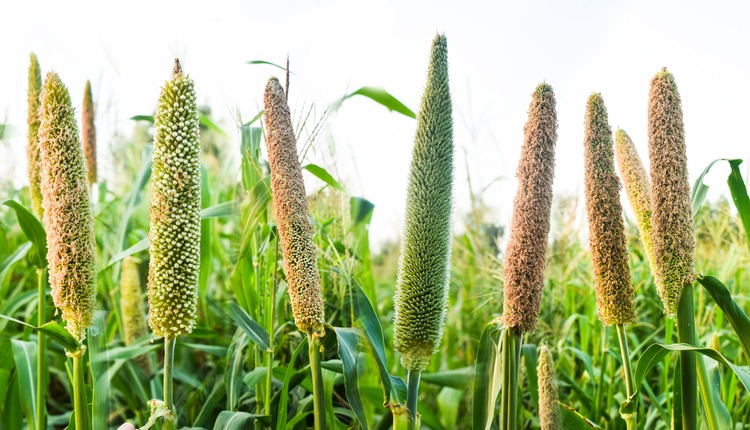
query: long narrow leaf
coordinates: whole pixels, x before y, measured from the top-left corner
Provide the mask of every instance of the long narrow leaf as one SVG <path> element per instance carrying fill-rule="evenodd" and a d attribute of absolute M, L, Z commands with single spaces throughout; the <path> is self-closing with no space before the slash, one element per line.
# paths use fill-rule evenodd
<path fill-rule="evenodd" d="M 47 251 L 46 233 L 40 221 L 26 208 L 18 202 L 14 200 L 6 200 L 1 203 L 14 210 L 19 223 L 20 228 L 33 245 L 32 258 L 34 265 L 39 268 L 46 267 L 47 263 L 46 259 Z"/>
<path fill-rule="evenodd" d="M 744 161 L 739 159 L 734 159 L 732 160 L 728 160 L 731 168 L 731 173 L 728 178 L 728 184 L 732 198 L 741 220 L 746 237 L 747 244 L 750 248 L 750 198 L 745 184 L 739 169 L 739 165 Z"/>
<path fill-rule="evenodd" d="M 357 330 L 350 328 L 344 328 L 334 327 L 338 341 L 338 354 L 343 365 L 346 396 L 352 410 L 356 416 L 361 427 L 365 430 L 369 428 L 367 422 L 363 404 L 358 389 L 358 354 L 357 347 L 359 340 Z"/>
<path fill-rule="evenodd" d="M 258 323 L 249 316 L 245 310 L 240 307 L 237 303 L 232 302 L 229 308 L 229 312 L 231 317 L 253 342 L 255 342 L 262 350 L 269 351 L 271 350 L 270 341 L 270 337 L 267 331 Z"/>
<path fill-rule="evenodd" d="M 750 357 L 750 319 L 744 311 L 733 299 L 728 289 L 723 283 L 713 276 L 699 276 L 698 281 L 709 293 L 717 304 L 725 314 L 737 335 L 746 357 Z"/>

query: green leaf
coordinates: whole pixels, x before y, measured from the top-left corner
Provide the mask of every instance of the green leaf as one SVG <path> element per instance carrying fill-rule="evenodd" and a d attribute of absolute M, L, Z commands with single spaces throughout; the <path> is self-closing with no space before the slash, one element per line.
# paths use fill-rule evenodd
<path fill-rule="evenodd" d="M 314 164 L 308 164 L 302 167 L 302 168 L 308 171 L 328 185 L 342 192 L 346 192 L 345 188 L 337 181 L 323 168 Z"/>
<path fill-rule="evenodd" d="M 201 219 L 216 218 L 220 218 L 234 215 L 238 214 L 238 210 L 237 206 L 234 201 L 228 201 L 211 206 L 204 209 L 200 211 Z"/>
<path fill-rule="evenodd" d="M 706 175 L 710 170 L 715 163 L 724 159 L 716 159 L 710 163 L 704 170 L 693 185 L 691 193 L 691 198 L 693 210 L 693 214 L 697 214 L 705 199 L 709 188 L 709 186 L 705 185 L 703 181 Z"/>
<path fill-rule="evenodd" d="M 41 223 L 31 212 L 18 202 L 14 200 L 6 200 L 1 203 L 14 210 L 16 214 L 20 227 L 25 235 L 32 242 L 33 249 L 30 255 L 33 263 L 38 268 L 42 268 L 47 266 L 46 256 L 47 250 L 46 233 Z"/>
<path fill-rule="evenodd" d="M 7 257 L 4 261 L 0 262 L 0 283 L 4 280 L 7 273 L 11 268 L 14 264 L 21 260 L 29 251 L 32 247 L 31 241 L 21 245 L 16 249 L 14 253 Z"/>
<path fill-rule="evenodd" d="M 96 355 L 96 357 L 91 357 L 90 361 L 94 363 L 119 360 L 130 360 L 161 348 L 163 344 L 159 343 L 157 344 L 137 344 L 126 346 L 110 348 L 106 349 L 106 353 Z"/>
<path fill-rule="evenodd" d="M 238 406 L 244 380 L 244 374 L 243 370 L 244 356 L 243 352 L 248 343 L 248 339 L 244 332 L 237 330 L 229 347 L 227 354 L 227 362 L 224 377 L 227 390 L 226 408 L 229 410 L 235 410 Z"/>
<path fill-rule="evenodd" d="M 214 385 L 213 389 L 203 404 L 199 413 L 193 423 L 194 426 L 203 426 L 208 419 L 213 416 L 214 409 L 216 408 L 223 397 L 226 393 L 225 385 L 223 380 L 218 379 Z"/>
<path fill-rule="evenodd" d="M 252 427 L 253 424 L 257 421 L 264 425 L 270 425 L 270 416 L 250 414 L 245 412 L 221 411 L 218 416 L 213 430 L 244 430 Z"/>
<path fill-rule="evenodd" d="M 560 403 L 562 414 L 563 424 L 563 428 L 567 430 L 585 430 L 598 429 L 599 427 L 569 406 L 562 403 Z"/>
<path fill-rule="evenodd" d="M 144 121 L 149 122 L 153 124 L 154 122 L 154 116 L 152 115 L 136 115 L 132 117 L 131 116 L 130 120 L 139 121 Z"/>
<path fill-rule="evenodd" d="M 359 340 L 357 329 L 333 327 L 338 338 L 338 354 L 343 365 L 344 373 L 344 380 L 346 396 L 350 406 L 361 426 L 365 430 L 369 429 L 361 397 L 358 390 L 358 354 L 357 347 Z"/>
<path fill-rule="evenodd" d="M 252 61 L 247 61 L 247 64 L 256 65 L 269 65 L 275 67 L 284 71 L 286 71 L 286 67 L 270 62 L 262 60 L 250 60 Z"/>
<path fill-rule="evenodd" d="M 342 101 L 352 97 L 356 95 L 360 95 L 369 98 L 377 103 L 378 103 L 389 109 L 389 111 L 395 111 L 411 118 L 416 118 L 415 113 L 407 107 L 399 100 L 382 88 L 369 86 L 365 86 L 345 96 Z"/>
<path fill-rule="evenodd" d="M 538 407 L 538 382 L 537 367 L 538 355 L 537 346 L 534 344 L 526 344 L 521 346 L 521 354 L 524 360 L 524 366 L 526 370 L 526 377 L 532 399 L 534 405 Z"/>
<path fill-rule="evenodd" d="M 226 132 L 217 125 L 203 112 L 199 112 L 199 123 L 208 129 L 217 133 L 223 136 L 228 136 Z"/>
<path fill-rule="evenodd" d="M 307 347 L 307 337 L 305 337 L 295 349 L 289 362 L 289 366 L 286 370 L 286 372 L 280 393 L 280 398 L 276 422 L 276 430 L 286 430 L 287 425 L 289 393 L 289 388 L 292 377 L 296 372 L 293 367 L 299 353 Z"/>
<path fill-rule="evenodd" d="M 141 161 L 142 165 L 137 180 L 134 185 L 130 190 L 125 208 L 118 227 L 117 238 L 117 243 L 115 248 L 115 252 L 119 252 L 124 251 L 126 246 L 131 223 L 131 218 L 136 208 L 140 202 L 143 190 L 151 178 L 152 170 L 151 153 L 152 155 L 152 147 L 148 145 L 142 150 Z"/>
<path fill-rule="evenodd" d="M 258 323 L 249 316 L 249 314 L 236 303 L 232 302 L 229 307 L 229 313 L 232 318 L 251 340 L 256 343 L 259 347 L 267 352 L 271 350 L 270 341 L 270 337 L 267 331 Z"/>
<path fill-rule="evenodd" d="M 732 160 L 728 160 L 731 168 L 731 173 L 728 178 L 728 184 L 732 198 L 741 220 L 746 237 L 747 244 L 750 248 L 750 198 L 741 174 L 739 170 L 739 165 L 744 161 L 739 159 L 734 159 Z"/>
<path fill-rule="evenodd" d="M 502 379 L 500 352 L 500 339 L 505 328 L 501 328 L 495 323 L 489 323 L 485 327 L 480 338 L 474 375 L 473 428 L 488 430 L 491 426 L 494 415 L 495 406 Z"/>
<path fill-rule="evenodd" d="M 407 388 L 405 381 L 400 377 L 391 375 L 388 370 L 388 365 L 385 350 L 384 337 L 382 327 L 372 305 L 364 292 L 356 282 L 353 281 L 351 289 L 354 311 L 357 318 L 357 323 L 361 324 L 366 339 L 376 362 L 384 392 L 385 404 L 390 404 L 392 397 L 398 403 L 402 403 L 406 401 Z"/>
<path fill-rule="evenodd" d="M 268 372 L 267 367 L 256 367 L 251 371 L 246 374 L 243 379 L 244 382 L 247 387 L 252 390 L 254 387 L 266 377 Z"/>
<path fill-rule="evenodd" d="M 77 351 L 80 347 L 80 345 L 76 339 L 64 328 L 55 321 L 51 321 L 39 327 L 35 326 L 5 315 L 0 314 L 0 318 L 5 319 L 30 328 L 34 330 L 42 333 L 57 341 L 67 350 L 72 352 Z"/>
<path fill-rule="evenodd" d="M 737 335 L 746 357 L 750 357 L 750 319 L 744 311 L 733 299 L 729 290 L 723 283 L 713 276 L 706 276 L 698 275 L 698 281 L 709 293 L 728 319 L 734 330 Z"/>
<path fill-rule="evenodd" d="M 21 405 L 26 419 L 34 423 L 34 428 L 36 425 L 36 404 L 37 352 L 37 343 L 24 341 L 15 339 L 11 339 L 14 358 L 21 396 Z"/>
<path fill-rule="evenodd" d="M 636 406 L 641 386 L 646 376 L 652 368 L 661 362 L 667 354 L 672 352 L 689 351 L 694 351 L 726 365 L 731 369 L 748 392 L 750 392 L 750 373 L 746 370 L 735 365 L 714 349 L 697 347 L 682 343 L 666 345 L 657 343 L 649 346 L 644 352 L 639 360 L 634 373 L 634 382 L 636 389 L 634 393 L 627 399 L 622 404 L 620 409 L 621 413 L 633 413 L 632 409 Z"/>
<path fill-rule="evenodd" d="M 431 373 L 423 373 L 421 376 L 421 380 L 425 382 L 430 383 L 444 387 L 449 387 L 461 390 L 466 388 L 470 384 L 474 371 L 474 367 L 465 367 L 461 368 Z"/>
<path fill-rule="evenodd" d="M 137 243 L 123 251 L 113 256 L 102 270 L 102 271 L 127 257 L 146 250 L 150 248 L 150 244 L 148 236 Z"/>

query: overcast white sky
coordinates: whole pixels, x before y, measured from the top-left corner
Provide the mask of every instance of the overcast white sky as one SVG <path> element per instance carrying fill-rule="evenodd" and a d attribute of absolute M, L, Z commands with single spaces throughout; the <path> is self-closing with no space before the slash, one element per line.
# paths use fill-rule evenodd
<path fill-rule="evenodd" d="M 531 91 L 543 79 L 552 85 L 557 95 L 559 128 L 555 192 L 581 192 L 583 180 L 583 121 L 586 98 L 594 91 L 603 93 L 613 130 L 622 126 L 633 138 L 643 158 L 647 158 L 646 119 L 649 79 L 664 65 L 674 72 L 683 100 L 691 181 L 715 158 L 750 158 L 746 127 L 750 113 L 749 3 L 718 1 L 486 1 L 377 1 L 139 1 L 117 2 L 85 1 L 6 1 L 0 21 L 0 118 L 17 127 L 20 136 L 2 144 L 2 174 L 16 179 L 19 186 L 25 177 L 26 80 L 29 51 L 37 52 L 43 71 L 56 70 L 70 89 L 77 108 L 81 104 L 85 79 L 91 79 L 100 114 L 97 124 L 100 145 L 106 145 L 115 128 L 127 134 L 132 129 L 131 115 L 152 113 L 161 85 L 171 71 L 173 58 L 178 55 L 196 83 L 199 103 L 209 104 L 230 130 L 238 110 L 246 121 L 257 113 L 267 77 L 281 72 L 268 66 L 250 66 L 245 61 L 261 59 L 282 64 L 289 53 L 293 72 L 289 104 L 297 113 L 314 101 L 321 110 L 348 92 L 365 85 L 382 86 L 415 111 L 419 106 L 431 40 L 437 31 L 447 33 L 457 152 L 456 201 L 459 216 L 469 205 L 467 170 L 476 191 L 500 176 L 506 178 L 488 188 L 483 199 L 494 208 L 497 222 L 508 224 L 516 186 L 515 175 Z M 321 139 L 310 159 L 333 169 L 355 195 L 363 196 L 377 204 L 371 232 L 376 243 L 399 235 L 415 121 L 388 111 L 364 98 L 350 99 L 328 124 L 333 140 Z M 714 195 L 725 188 L 727 169 L 722 165 L 707 179 Z M 100 170 L 107 169 L 107 154 L 102 155 Z"/>

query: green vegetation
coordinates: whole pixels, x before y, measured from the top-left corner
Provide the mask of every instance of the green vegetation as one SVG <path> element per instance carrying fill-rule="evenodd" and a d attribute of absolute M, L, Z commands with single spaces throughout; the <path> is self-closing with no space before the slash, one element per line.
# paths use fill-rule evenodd
<path fill-rule="evenodd" d="M 366 86 L 342 98 L 321 118 L 294 117 L 287 85 L 272 77 L 265 86 L 264 110 L 239 121 L 240 152 L 231 152 L 232 129 L 214 121 L 209 108 L 197 106 L 194 85 L 177 61 L 171 79 L 165 83 L 154 116 L 134 116 L 132 138 L 114 141 L 114 172 L 95 178 L 94 199 L 84 150 L 67 90 L 57 74 L 50 72 L 44 82 L 34 55 L 29 73 L 29 108 L 38 107 L 38 124 L 30 112 L 29 159 L 39 153 L 41 206 L 35 204 L 34 175 L 29 188 L 4 187 L 0 218 L 0 366 L 0 429 L 115 429 L 126 423 L 142 429 L 383 429 L 392 428 L 455 429 L 747 429 L 750 418 L 750 319 L 747 315 L 750 280 L 750 200 L 737 160 L 728 160 L 731 201 L 706 197 L 705 170 L 691 189 L 688 182 L 681 103 L 672 74 L 662 70 L 652 81 L 649 112 L 650 177 L 643 168 L 631 139 L 621 130 L 613 137 L 601 95 L 590 97 L 585 117 L 586 221 L 577 196 L 552 194 L 557 133 L 555 94 L 545 82 L 533 91 L 517 174 L 519 185 L 510 226 L 499 225 L 488 207 L 508 195 L 454 195 L 452 115 L 446 37 L 438 34 L 433 43 L 423 101 L 417 116 L 388 92 Z M 352 195 L 325 167 L 304 163 L 305 150 L 353 95 L 362 95 L 416 122 L 403 241 L 386 244 L 371 255 L 367 230 L 376 207 L 363 196 Z M 623 217 L 620 183 L 624 184 L 636 218 Z M 453 213 L 453 201 L 471 199 L 469 213 Z M 239 172 L 230 169 L 232 158 L 241 160 Z M 323 187 L 308 188 L 313 175 Z"/>

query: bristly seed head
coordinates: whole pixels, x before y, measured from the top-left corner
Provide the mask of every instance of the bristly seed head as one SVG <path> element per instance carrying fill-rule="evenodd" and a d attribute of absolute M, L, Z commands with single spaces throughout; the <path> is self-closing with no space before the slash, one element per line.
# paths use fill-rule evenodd
<path fill-rule="evenodd" d="M 143 291 L 140 273 L 140 260 L 130 256 L 123 259 L 121 270 L 120 293 L 120 306 L 124 331 L 124 342 L 126 346 L 131 344 L 144 337 L 148 334 L 148 328 L 144 303 Z M 147 355 L 143 355 L 136 358 L 136 362 L 149 376 L 152 372 L 150 361 Z"/>
<path fill-rule="evenodd" d="M 199 122 L 193 80 L 177 72 L 162 88 L 155 118 L 155 126 L 149 238 L 151 242 L 148 286 L 149 306 L 149 324 L 156 336 L 170 338 L 191 333 L 196 324 L 200 257 L 201 225 L 200 211 L 201 207 Z"/>
<path fill-rule="evenodd" d="M 635 214 L 642 242 L 652 269 L 654 266 L 652 231 L 651 218 L 652 214 L 651 203 L 651 192 L 648 174 L 631 139 L 624 130 L 618 129 L 615 134 L 615 152 L 620 175 L 630 203 Z"/>
<path fill-rule="evenodd" d="M 631 281 L 622 210 L 619 193 L 621 185 L 615 171 L 613 140 L 606 108 L 600 94 L 594 93 L 588 99 L 585 121 L 584 152 L 585 158 L 585 191 L 590 243 L 593 265 L 597 300 L 600 320 L 605 325 L 620 325 L 635 321 L 634 291 Z"/>
<path fill-rule="evenodd" d="M 394 347 L 402 354 L 401 361 L 406 370 L 420 371 L 425 369 L 441 341 L 446 313 L 448 288 L 450 276 L 451 236 L 451 219 L 453 207 L 453 162 L 454 156 L 452 106 L 449 84 L 447 41 L 445 35 L 437 35 L 433 40 L 426 84 L 417 121 L 417 128 L 412 155 L 407 194 L 406 215 L 398 272 L 397 289 L 394 299 Z"/>
<path fill-rule="evenodd" d="M 39 143 L 39 132 L 40 120 L 39 116 L 40 96 L 42 85 L 41 70 L 36 55 L 33 53 L 30 54 L 30 65 L 28 71 L 28 134 L 27 151 L 29 187 L 31 196 L 32 209 L 35 215 L 41 220 L 43 216 L 42 202 L 41 181 L 41 157 Z"/>
<path fill-rule="evenodd" d="M 90 186 L 97 182 L 97 158 L 96 139 L 95 116 L 93 100 L 90 81 L 87 80 L 85 88 L 82 116 L 82 136 L 84 153 L 86 160 L 88 175 L 88 181 Z"/>
<path fill-rule="evenodd" d="M 301 332 L 323 334 L 325 321 L 323 296 L 312 229 L 310 224 L 306 192 L 297 153 L 296 140 L 292 125 L 290 112 L 282 86 L 276 78 L 270 78 L 265 89 L 264 100 L 266 124 L 266 139 L 270 168 L 273 203 L 287 278 L 288 290 L 296 326 Z"/>
<path fill-rule="evenodd" d="M 531 332 L 535 330 L 539 313 L 544 282 L 544 271 L 546 262 L 547 238 L 549 233 L 555 161 L 555 150 L 557 135 L 556 101 L 552 87 L 545 82 L 537 86 L 533 94 L 528 113 L 528 120 L 524 128 L 524 140 L 516 176 L 518 180 L 518 188 L 514 202 L 510 233 L 505 255 L 504 274 L 503 310 L 502 321 L 506 326 L 516 328 L 523 332 Z"/>
<path fill-rule="evenodd" d="M 551 352 L 546 345 L 539 346 L 539 356 L 537 368 L 537 374 L 539 393 L 539 413 L 541 430 L 562 430 L 562 414 L 559 401 L 557 387 L 557 381 Z"/>
<path fill-rule="evenodd" d="M 680 96 L 673 75 L 664 68 L 651 81 L 649 97 L 648 118 L 649 152 L 651 174 L 652 218 L 654 265 L 657 289 L 664 305 L 665 313 L 674 318 L 684 285 L 693 282 L 695 278 L 694 265 L 695 243 L 692 206 L 688 176 L 685 137 Z"/>
<path fill-rule="evenodd" d="M 43 197 L 44 223 L 47 235 L 49 274 L 49 280 L 55 306 L 60 309 L 68 331 L 80 342 L 84 340 L 86 330 L 92 323 L 95 301 L 95 249 L 94 226 L 84 157 L 69 92 L 56 73 L 50 72 L 46 77 L 41 92 L 39 114 L 40 119 L 39 134 L 39 144 L 41 151 L 41 186 Z"/>

